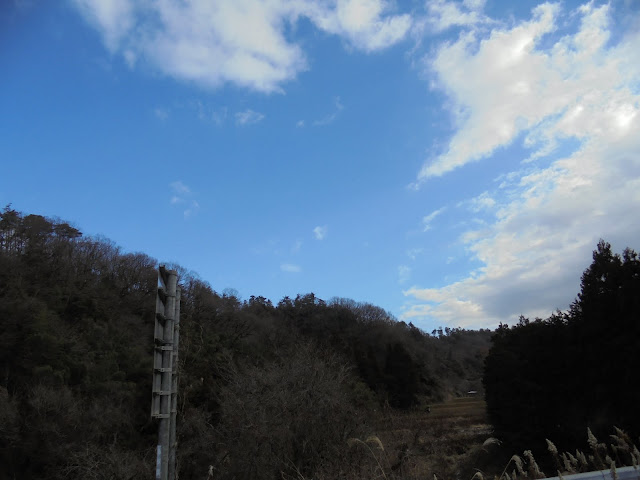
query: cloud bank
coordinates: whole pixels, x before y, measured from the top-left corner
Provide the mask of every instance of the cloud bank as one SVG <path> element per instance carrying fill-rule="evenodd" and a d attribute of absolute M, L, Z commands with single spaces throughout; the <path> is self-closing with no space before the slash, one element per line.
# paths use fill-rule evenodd
<path fill-rule="evenodd" d="M 511 165 L 517 169 L 504 176 L 498 187 L 460 204 L 458 208 L 467 208 L 470 219 L 482 212 L 481 227 L 467 231 L 459 238 L 471 258 L 483 265 L 458 281 L 434 288 L 415 286 L 403 292 L 412 300 L 401 317 L 408 319 L 422 319 L 465 326 L 494 326 L 500 321 L 513 321 L 519 315 L 547 317 L 555 308 L 565 309 L 579 291 L 580 275 L 588 265 L 599 237 L 606 239 L 619 251 L 627 246 L 638 248 L 640 225 L 637 221 L 640 193 L 640 36 L 636 30 L 625 33 L 613 43 L 612 5 L 587 4 L 572 12 L 562 12 L 559 5 L 545 3 L 533 9 L 531 19 L 506 28 L 496 27 L 483 37 L 473 27 L 453 42 L 441 45 L 429 66 L 441 89 L 450 97 L 457 128 L 444 153 L 426 163 L 418 175 L 418 182 L 432 181 L 466 165 L 491 157 L 497 150 L 523 138 L 524 155 Z M 561 36 L 555 33 L 561 21 L 578 17 L 577 31 Z M 569 154 L 559 148 L 571 141 L 576 145 Z"/>
<path fill-rule="evenodd" d="M 147 61 L 156 69 L 176 79 L 191 82 L 206 88 L 217 88 L 228 83 L 253 90 L 269 93 L 283 90 L 281 85 L 309 67 L 304 52 L 286 33 L 300 18 L 306 18 L 317 28 L 327 33 L 340 36 L 352 48 L 368 52 L 384 49 L 403 39 L 411 27 L 411 16 L 390 14 L 390 3 L 385 0 L 269 0 L 222 0 L 213 2 L 208 0 L 177 1 L 165 0 L 154 1 L 118 0 L 73 0 L 74 4 L 85 19 L 99 31 L 108 50 L 114 54 L 120 54 L 132 68 L 139 61 Z"/>

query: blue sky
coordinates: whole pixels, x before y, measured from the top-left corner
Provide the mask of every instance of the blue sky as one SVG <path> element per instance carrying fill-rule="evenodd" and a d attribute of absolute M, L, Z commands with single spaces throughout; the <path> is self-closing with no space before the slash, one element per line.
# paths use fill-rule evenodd
<path fill-rule="evenodd" d="M 234 287 L 242 298 L 260 294 L 277 303 L 282 297 L 311 292 L 326 300 L 338 296 L 372 303 L 430 332 L 436 326 L 490 327 L 567 308 L 578 292 L 580 277 L 599 238 L 607 239 L 617 252 L 628 246 L 639 250 L 640 226 L 640 3 L 636 0 L 549 3 L 497 1 L 273 0 L 186 1 L 76 0 L 53 2 L 9 1 L 0 6 L 0 203 L 21 211 L 69 219 L 87 235 L 104 235 L 126 251 L 140 251 L 195 271 L 217 291 Z"/>

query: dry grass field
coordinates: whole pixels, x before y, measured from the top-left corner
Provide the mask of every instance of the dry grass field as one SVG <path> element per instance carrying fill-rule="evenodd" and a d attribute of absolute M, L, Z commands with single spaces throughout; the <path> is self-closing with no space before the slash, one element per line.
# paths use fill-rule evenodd
<path fill-rule="evenodd" d="M 380 478 L 433 479 L 434 475 L 439 479 L 456 479 L 469 480 L 475 472 L 476 465 L 485 464 L 489 446 L 486 442 L 491 437 L 492 427 L 487 423 L 486 406 L 483 398 L 458 398 L 445 403 L 431 405 L 430 411 L 415 411 L 403 413 L 391 412 L 380 419 L 374 427 L 375 433 L 358 443 L 366 446 L 370 455 L 375 456 L 379 466 L 377 474 Z"/>
<path fill-rule="evenodd" d="M 465 419 L 481 422 L 486 420 L 486 403 L 482 397 L 461 397 L 445 403 L 431 405 L 430 417 L 439 417 Z"/>
<path fill-rule="evenodd" d="M 640 465 L 640 451 L 626 433 L 614 427 L 613 432 L 604 442 L 599 442 L 589 429 L 587 441 L 589 448 L 585 453 L 580 451 L 560 453 L 552 442 L 547 440 L 548 452 L 545 458 L 534 458 L 530 449 L 518 456 L 492 437 L 492 428 L 487 419 L 486 404 L 482 398 L 458 398 L 444 403 L 431 405 L 430 412 L 417 411 L 402 413 L 392 412 L 379 419 L 374 429 L 375 433 L 366 438 L 352 443 L 352 447 L 358 445 L 369 462 L 369 470 L 361 467 L 359 476 L 353 478 L 383 478 L 389 480 L 471 480 L 475 478 L 514 479 L 531 479 L 548 477 L 538 466 L 537 460 L 543 460 L 542 469 L 548 472 L 568 474 L 593 471 L 611 470 L 614 479 L 616 468 Z"/>

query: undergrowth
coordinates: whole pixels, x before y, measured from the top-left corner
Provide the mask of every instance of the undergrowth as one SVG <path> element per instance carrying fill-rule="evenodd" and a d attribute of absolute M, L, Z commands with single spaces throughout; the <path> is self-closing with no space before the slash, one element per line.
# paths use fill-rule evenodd
<path fill-rule="evenodd" d="M 386 449 L 381 439 L 375 435 L 370 435 L 365 438 L 350 438 L 347 442 L 347 447 L 353 451 L 353 463 L 338 476 L 345 479 L 398 480 L 410 479 L 441 480 L 465 479 L 474 480 L 523 480 L 542 479 L 557 476 L 562 480 L 564 476 L 591 471 L 610 471 L 613 479 L 617 479 L 617 469 L 626 466 L 632 466 L 640 471 L 640 452 L 629 436 L 623 431 L 616 427 L 608 443 L 598 441 L 589 428 L 587 434 L 589 451 L 559 452 L 552 440 L 546 440 L 549 458 L 545 460 L 545 465 L 552 465 L 553 470 L 545 472 L 537 462 L 531 450 L 526 450 L 520 455 L 512 455 L 500 474 L 492 474 L 476 469 L 474 473 L 462 476 L 464 469 L 459 468 L 446 470 L 441 473 L 423 470 L 418 472 L 411 468 L 414 463 L 416 452 L 415 445 L 407 446 L 399 452 L 393 452 Z M 467 459 L 473 458 L 474 449 L 490 454 L 490 450 L 500 443 L 497 439 L 490 437 L 480 446 L 472 447 L 472 451 L 467 455 Z M 313 477 L 320 480 L 339 477 L 320 475 Z M 296 480 L 311 480 L 301 476 Z"/>

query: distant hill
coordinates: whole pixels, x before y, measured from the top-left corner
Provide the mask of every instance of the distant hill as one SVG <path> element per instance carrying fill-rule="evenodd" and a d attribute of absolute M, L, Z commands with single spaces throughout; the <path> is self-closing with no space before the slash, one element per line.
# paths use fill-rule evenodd
<path fill-rule="evenodd" d="M 243 301 L 230 293 L 219 293 L 195 274 L 175 265 L 182 288 L 179 423 L 179 465 L 181 478 L 204 478 L 211 465 L 222 478 L 280 478 L 280 472 L 338 471 L 343 460 L 345 437 L 363 431 L 372 412 L 386 408 L 407 409 L 482 389 L 481 375 L 492 332 L 444 328 L 429 334 L 396 319 L 379 307 L 340 298 L 324 301 L 310 294 L 280 300 L 277 305 L 258 295 Z M 0 479 L 152 478 L 155 460 L 156 427 L 150 420 L 152 342 L 158 261 L 142 253 L 126 253 L 107 239 L 86 237 L 68 222 L 18 212 L 6 206 L 0 216 Z"/>

